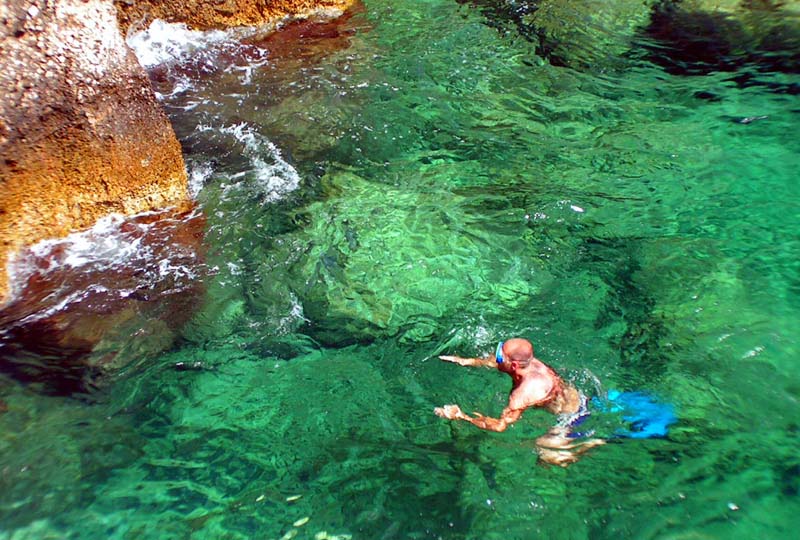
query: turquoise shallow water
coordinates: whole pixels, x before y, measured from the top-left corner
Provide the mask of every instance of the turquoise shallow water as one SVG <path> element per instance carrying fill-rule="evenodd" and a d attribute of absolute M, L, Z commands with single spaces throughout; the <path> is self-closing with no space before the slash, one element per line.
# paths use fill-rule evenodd
<path fill-rule="evenodd" d="M 648 59 L 644 40 L 622 66 L 575 71 L 540 59 L 532 42 L 492 26 L 477 7 L 447 1 L 372 2 L 343 22 L 298 30 L 288 46 L 278 38 L 237 47 L 219 45 L 152 75 L 182 142 L 207 229 L 197 282 L 204 288 L 175 344 L 164 353 L 147 353 L 147 333 L 116 338 L 134 360 L 89 396 L 47 396 L 7 378 L 0 381 L 0 538 L 365 538 L 526 539 L 647 538 L 785 538 L 800 525 L 798 321 L 800 317 L 800 206 L 797 74 L 760 71 L 753 66 L 689 77 L 669 73 Z M 437 353 L 485 354 L 511 334 L 530 337 L 542 357 L 586 392 L 645 389 L 674 404 L 680 419 L 666 439 L 614 441 L 565 470 L 537 465 L 532 440 L 553 422 L 545 413 L 529 412 L 508 433 L 494 434 L 437 419 L 431 410 L 447 402 L 494 415 L 502 409 L 509 383 L 499 374 L 442 364 Z M 608 413 L 590 419 L 599 434 L 611 434 L 622 421 Z"/>

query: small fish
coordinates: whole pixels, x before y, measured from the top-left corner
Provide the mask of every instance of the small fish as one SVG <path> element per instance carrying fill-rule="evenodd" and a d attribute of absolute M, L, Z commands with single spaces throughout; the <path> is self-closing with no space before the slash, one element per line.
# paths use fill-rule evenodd
<path fill-rule="evenodd" d="M 289 496 L 284 499 L 288 502 L 293 502 L 302 498 L 302 495 L 291 495 L 293 496 Z"/>
<path fill-rule="evenodd" d="M 760 115 L 762 116 L 756 116 L 746 117 L 736 120 L 737 123 L 743 124 L 747 124 L 751 123 L 755 121 L 767 119 L 769 117 L 765 115 Z"/>
<path fill-rule="evenodd" d="M 280 540 L 290 540 L 294 538 L 298 533 L 298 529 L 291 529 L 285 533 L 281 538 Z"/>
<path fill-rule="evenodd" d="M 295 527 L 301 527 L 307 523 L 308 523 L 310 519 L 309 515 L 294 522 L 293 525 Z"/>

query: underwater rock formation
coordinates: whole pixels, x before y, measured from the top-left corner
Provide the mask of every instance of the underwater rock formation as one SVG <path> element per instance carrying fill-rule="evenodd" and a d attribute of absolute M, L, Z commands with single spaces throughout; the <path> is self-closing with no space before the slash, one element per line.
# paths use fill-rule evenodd
<path fill-rule="evenodd" d="M 549 59 L 552 64 L 582 69 L 613 67 L 621 64 L 621 58 L 631 47 L 638 30 L 648 24 L 654 0 L 616 0 L 612 2 L 598 2 L 591 0 L 566 1 L 560 0 L 539 2 L 539 8 L 530 14 L 528 22 L 535 30 L 539 43 L 540 54 Z"/>
<path fill-rule="evenodd" d="M 800 61 L 800 0 L 616 0 L 612 2 L 598 2 L 591 0 L 544 0 L 536 2 L 521 0 L 458 0 L 478 7 L 487 18 L 487 23 L 503 31 L 515 31 L 536 45 L 536 53 L 554 65 L 584 70 L 600 70 L 625 66 L 627 53 L 640 45 L 650 51 L 650 58 L 676 74 L 698 74 L 713 70 L 732 70 L 748 62 L 783 71 L 795 72 Z"/>
<path fill-rule="evenodd" d="M 131 28 L 135 31 L 142 29 L 156 19 L 187 24 L 188 27 L 199 30 L 217 29 L 240 26 L 257 26 L 275 23 L 287 17 L 296 18 L 305 18 L 316 14 L 339 13 L 354 3 L 354 0 L 217 0 L 212 2 L 193 0 L 113 0 L 118 9 L 120 23 L 124 32 Z"/>
<path fill-rule="evenodd" d="M 14 265 L 17 269 L 16 279 L 25 285 L 0 312 L 0 372 L 11 376 L 42 392 L 57 394 L 85 393 L 100 384 L 108 371 L 142 361 L 169 347 L 197 306 L 203 292 L 205 271 L 201 246 L 205 224 L 204 216 L 198 212 L 188 214 L 165 211 L 148 213 L 130 218 L 112 216 L 102 219 L 90 230 L 71 234 L 65 238 L 41 243 L 20 252 Z"/>
<path fill-rule="evenodd" d="M 10 0 L 0 5 L 0 140 L 0 270 L 0 302 L 8 301 L 9 286 L 6 265 L 18 250 L 46 238 L 60 237 L 92 225 L 100 218 L 115 212 L 128 215 L 164 207 L 188 208 L 187 178 L 179 144 L 169 122 L 155 98 L 146 75 L 121 37 L 112 3 L 99 0 L 75 0 L 37 1 Z"/>
<path fill-rule="evenodd" d="M 537 2 L 520 0 L 460 0 L 477 6 L 487 18 L 489 24 L 501 29 L 510 24 L 525 38 L 536 44 L 537 53 L 554 65 L 565 66 L 577 69 L 602 69 L 622 65 L 621 57 L 629 50 L 638 31 L 649 23 L 652 10 L 658 0 L 616 0 L 612 2 L 599 2 L 592 0 L 545 0 Z"/>
<path fill-rule="evenodd" d="M 463 195 L 444 196 L 441 192 L 414 194 L 400 188 L 374 182 L 349 172 L 335 172 L 322 178 L 321 183 L 329 198 L 327 203 L 312 203 L 299 218 L 305 221 L 299 236 L 287 235 L 281 238 L 276 250 L 261 261 L 259 283 L 264 283 L 276 294 L 275 282 L 303 280 L 306 286 L 296 292 L 309 326 L 303 330 L 321 343 L 332 344 L 367 342 L 387 336 L 395 336 L 407 343 L 423 342 L 446 332 L 442 321 L 452 317 L 470 317 L 476 305 L 481 304 L 480 315 L 488 320 L 503 321 L 507 314 L 527 307 L 543 284 L 552 279 L 536 260 L 536 255 L 526 253 L 525 245 L 517 236 L 498 233 L 490 246 L 479 233 L 465 233 L 473 219 L 472 212 L 487 212 L 470 207 L 471 201 Z M 492 260 L 492 253 L 520 257 L 525 261 L 511 266 L 475 263 Z M 289 280 L 276 280 L 277 272 L 289 272 Z"/>
<path fill-rule="evenodd" d="M 747 63 L 766 69 L 789 72 L 796 72 L 800 66 L 800 0 L 685 0 L 678 2 L 671 1 L 659 3 L 646 33 L 660 42 L 652 50 L 651 58 L 675 74 L 701 74 L 711 71 L 727 71 L 734 70 Z"/>

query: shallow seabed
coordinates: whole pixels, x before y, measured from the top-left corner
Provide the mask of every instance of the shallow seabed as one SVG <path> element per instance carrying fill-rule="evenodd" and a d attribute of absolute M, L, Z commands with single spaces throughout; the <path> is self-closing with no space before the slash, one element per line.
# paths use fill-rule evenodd
<path fill-rule="evenodd" d="M 0 415 L 0 539 L 207 539 L 294 538 L 569 539 L 783 539 L 800 529 L 800 370 L 798 362 L 800 300 L 799 76 L 754 69 L 687 77 L 668 74 L 635 50 L 623 68 L 580 71 L 548 65 L 522 37 L 492 28 L 478 9 L 451 1 L 371 1 L 344 21 L 297 31 L 291 41 L 250 39 L 243 47 L 219 40 L 153 70 L 153 80 L 185 149 L 195 192 L 207 221 L 203 298 L 174 348 L 155 356 L 143 356 L 90 396 L 49 397 L 5 378 L 0 385 L 7 411 Z M 649 391 L 676 405 L 679 421 L 665 440 L 616 440 L 566 469 L 538 465 L 531 441 L 553 421 L 543 412 L 529 412 L 507 433 L 494 434 L 435 418 L 432 409 L 448 402 L 496 416 L 504 404 L 509 382 L 499 374 L 439 363 L 436 354 L 481 355 L 512 334 L 530 337 L 542 357 L 589 394 L 612 389 Z M 622 420 L 610 415 L 594 415 L 591 428 L 611 434 Z"/>

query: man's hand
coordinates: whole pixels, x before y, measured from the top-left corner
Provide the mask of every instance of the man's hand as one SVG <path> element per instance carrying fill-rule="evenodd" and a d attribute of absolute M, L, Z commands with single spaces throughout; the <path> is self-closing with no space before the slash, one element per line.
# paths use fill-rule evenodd
<path fill-rule="evenodd" d="M 471 359 L 464 358 L 456 356 L 451 356 L 443 355 L 438 357 L 444 361 L 455 363 L 462 366 L 467 366 L 471 365 Z"/>
<path fill-rule="evenodd" d="M 438 407 L 434 409 L 434 413 L 438 416 L 446 419 L 455 420 L 464 418 L 464 414 L 458 405 L 453 404 L 449 405 L 446 405 L 442 407 Z"/>

